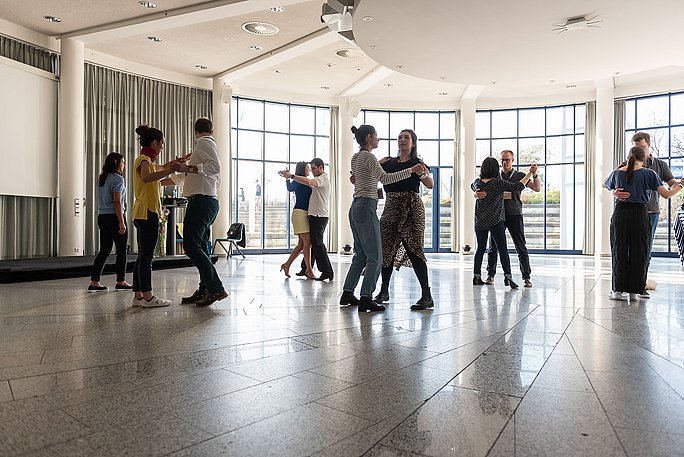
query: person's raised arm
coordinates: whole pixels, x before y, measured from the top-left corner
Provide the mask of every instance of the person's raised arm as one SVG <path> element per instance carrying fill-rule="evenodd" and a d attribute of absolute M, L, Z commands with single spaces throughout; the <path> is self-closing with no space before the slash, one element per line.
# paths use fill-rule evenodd
<path fill-rule="evenodd" d="M 668 199 L 678 194 L 681 189 L 684 188 L 684 184 L 682 184 L 681 181 L 668 189 L 664 185 L 660 185 L 657 190 L 658 194 L 662 197 Z M 677 181 L 673 179 L 672 181 Z"/>
<path fill-rule="evenodd" d="M 159 171 L 153 172 L 151 170 L 148 161 L 142 161 L 138 169 L 138 171 L 143 182 L 148 183 L 160 180 L 168 176 L 174 172 L 173 165 L 176 161 L 170 161 L 160 167 Z"/>

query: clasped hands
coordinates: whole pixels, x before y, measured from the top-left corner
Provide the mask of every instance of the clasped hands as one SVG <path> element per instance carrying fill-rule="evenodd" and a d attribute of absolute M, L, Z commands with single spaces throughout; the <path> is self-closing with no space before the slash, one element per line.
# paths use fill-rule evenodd
<path fill-rule="evenodd" d="M 164 165 L 164 168 L 170 169 L 175 172 L 186 173 L 188 169 L 187 161 L 191 158 L 192 152 L 184 156 L 175 158 L 175 159 L 168 162 Z"/>
<path fill-rule="evenodd" d="M 290 169 L 286 169 L 284 170 L 278 171 L 278 174 L 282 177 L 283 177 L 287 179 L 292 179 L 293 174 L 288 170 Z"/>

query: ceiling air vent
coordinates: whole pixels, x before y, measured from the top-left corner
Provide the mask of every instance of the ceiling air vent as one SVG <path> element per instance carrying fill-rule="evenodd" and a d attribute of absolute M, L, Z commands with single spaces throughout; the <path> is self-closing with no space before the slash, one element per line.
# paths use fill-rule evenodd
<path fill-rule="evenodd" d="M 268 36 L 277 34 L 280 30 L 276 26 L 268 23 L 256 21 L 247 22 L 242 25 L 242 29 L 247 32 L 255 35 L 264 36 Z"/>
<path fill-rule="evenodd" d="M 350 59 L 363 57 L 364 55 L 363 51 L 356 49 L 344 48 L 346 49 L 342 49 L 335 51 L 335 53 L 338 57 Z"/>

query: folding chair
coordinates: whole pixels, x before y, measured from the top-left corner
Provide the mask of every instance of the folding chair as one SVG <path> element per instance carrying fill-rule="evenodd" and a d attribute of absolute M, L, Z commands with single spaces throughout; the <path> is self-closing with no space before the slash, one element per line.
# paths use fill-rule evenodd
<path fill-rule="evenodd" d="M 221 247 L 226 253 L 228 258 L 234 255 L 232 250 L 234 249 L 244 258 L 246 257 L 239 248 L 238 243 L 245 247 L 245 229 L 243 223 L 233 223 L 230 227 L 226 235 L 226 238 L 218 238 L 216 239 L 212 248 L 212 254 L 214 253 L 217 245 Z M 229 243 L 227 250 L 223 243 Z"/>

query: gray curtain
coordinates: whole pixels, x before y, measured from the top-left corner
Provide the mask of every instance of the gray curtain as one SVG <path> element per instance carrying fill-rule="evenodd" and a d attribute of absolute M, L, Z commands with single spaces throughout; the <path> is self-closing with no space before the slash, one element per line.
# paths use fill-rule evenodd
<path fill-rule="evenodd" d="M 0 35 L 0 56 L 2 56 L 52 73 L 59 76 L 59 54 L 52 51 L 2 35 Z"/>
<path fill-rule="evenodd" d="M 56 237 L 55 229 L 56 211 L 54 198 L 46 198 L 0 195 L 0 225 L 2 229 L 0 237 L 0 259 L 10 259 L 54 256 L 56 247 L 54 241 Z"/>
<path fill-rule="evenodd" d="M 42 257 L 47 257 L 55 255 L 55 202 L 55 198 L 45 198 L 7 195 L 0 195 L 0 226 L 2 230 L 0 237 L 0 259 L 8 259 Z M 0 35 L 0 56 L 32 66 L 58 75 L 59 57 L 57 53 L 22 42 L 6 36 Z"/>
<path fill-rule="evenodd" d="M 96 189 L 98 177 L 105 157 L 110 152 L 118 152 L 124 155 L 127 166 L 124 177 L 127 183 L 127 209 L 132 207 L 134 193 L 131 167 L 140 149 L 134 129 L 140 124 L 144 123 L 162 130 L 165 136 L 165 147 L 157 163 L 162 163 L 191 151 L 194 139 L 193 124 L 198 117 L 212 118 L 212 91 L 173 84 L 86 63 L 85 68 L 85 139 L 86 171 L 85 184 L 86 204 L 84 212 L 86 228 L 84 254 L 95 254 L 99 246 L 99 236 L 97 226 Z M 129 230 L 129 244 L 134 245 L 133 238 L 134 230 Z M 127 224 L 132 227 L 129 211 Z"/>
<path fill-rule="evenodd" d="M 583 254 L 593 254 L 595 250 L 595 203 L 596 193 L 602 190 L 595 185 L 600 181 L 601 177 L 596 177 L 596 102 L 587 102 L 586 107 L 585 130 L 585 217 Z"/>
<path fill-rule="evenodd" d="M 619 164 L 623 163 L 626 158 L 625 143 L 626 111 L 625 100 L 614 100 L 614 140 L 613 163 L 613 168 L 617 168 Z"/>
<path fill-rule="evenodd" d="M 332 169 L 328 171 L 331 183 L 330 194 L 330 212 L 329 225 L 328 250 L 331 252 L 339 252 L 338 239 L 339 222 L 337 219 L 337 213 L 339 202 L 339 189 L 340 181 L 339 170 Z M 330 158 L 328 163 L 333 164 L 338 163 L 338 158 L 339 154 L 338 147 L 339 111 L 339 107 L 335 106 L 330 108 L 330 122 L 329 145 Z"/>

